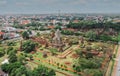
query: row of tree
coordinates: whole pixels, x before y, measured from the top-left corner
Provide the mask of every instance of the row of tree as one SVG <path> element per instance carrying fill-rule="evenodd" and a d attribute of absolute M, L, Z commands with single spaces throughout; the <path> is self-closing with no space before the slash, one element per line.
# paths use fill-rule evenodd
<path fill-rule="evenodd" d="M 10 46 L 10 47 L 7 48 L 7 52 L 9 60 L 9 63 L 3 64 L 1 65 L 1 69 L 5 72 L 9 74 L 9 76 L 52 76 L 50 75 L 55 76 L 55 71 L 51 69 L 49 69 L 46 67 L 42 65 L 38 66 L 38 68 L 33 69 L 35 70 L 30 70 L 29 67 L 26 67 L 27 61 L 26 63 L 27 60 L 25 59 L 30 58 L 28 59 L 32 60 L 32 55 L 28 55 L 24 53 L 17 54 L 17 50 L 14 49 L 16 48 L 14 48 Z M 26 48 L 27 51 L 24 52 L 29 52 L 33 49 L 35 49 L 35 47 L 32 48 L 32 46 L 35 46 L 34 42 L 33 44 L 29 41 L 25 42 L 26 45 L 22 45 Z"/>
<path fill-rule="evenodd" d="M 3 64 L 1 67 L 3 71 L 9 74 L 9 76 L 55 76 L 56 75 L 54 70 L 50 69 L 49 69 L 46 67 L 42 65 L 39 65 L 38 68 L 33 69 L 35 70 L 31 70 L 27 68 L 22 64 L 19 62 L 16 62 L 8 64 Z"/>
<path fill-rule="evenodd" d="M 80 30 L 81 29 L 89 29 L 102 28 L 107 28 L 105 29 L 110 28 L 111 28 L 117 31 L 119 31 L 120 29 L 120 24 L 118 23 L 107 22 L 105 23 L 97 23 L 93 21 L 82 21 L 78 23 L 72 23 L 71 21 L 71 23 L 67 25 L 66 24 L 67 28 L 72 28 Z"/>

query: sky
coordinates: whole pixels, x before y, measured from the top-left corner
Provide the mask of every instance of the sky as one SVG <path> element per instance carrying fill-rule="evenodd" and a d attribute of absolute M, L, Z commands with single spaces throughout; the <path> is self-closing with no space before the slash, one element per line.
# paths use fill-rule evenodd
<path fill-rule="evenodd" d="M 58 13 L 59 9 L 61 13 L 120 13 L 120 0 L 0 0 L 0 14 L 41 14 L 54 13 Z"/>

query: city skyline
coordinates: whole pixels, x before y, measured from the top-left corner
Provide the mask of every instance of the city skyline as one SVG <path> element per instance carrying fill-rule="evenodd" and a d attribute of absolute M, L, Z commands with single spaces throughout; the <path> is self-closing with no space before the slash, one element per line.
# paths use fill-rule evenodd
<path fill-rule="evenodd" d="M 17 0 L 19 1 L 13 0 L 10 1 L 6 0 L 0 0 L 0 14 L 42 14 L 47 13 L 45 14 L 50 13 L 58 13 L 58 10 L 61 10 L 61 13 L 120 13 L 120 9 L 119 11 L 120 5 L 119 6 L 120 0 L 113 0 L 115 1 L 111 0 L 75 0 L 77 1 L 73 0 Z"/>

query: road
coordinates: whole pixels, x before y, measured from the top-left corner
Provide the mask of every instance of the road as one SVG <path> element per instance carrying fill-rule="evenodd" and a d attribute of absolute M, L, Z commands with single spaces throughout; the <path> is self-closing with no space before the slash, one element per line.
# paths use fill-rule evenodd
<path fill-rule="evenodd" d="M 120 46 L 119 44 L 117 55 L 115 61 L 115 63 L 112 76 L 120 76 Z"/>
<path fill-rule="evenodd" d="M 116 71 L 116 76 L 120 76 L 120 57 L 119 55 L 118 59 L 119 57 L 117 66 Z"/>
<path fill-rule="evenodd" d="M 120 76 L 120 44 L 118 50 L 118 55 L 117 59 L 118 63 L 117 62 L 116 72 L 115 76 Z"/>

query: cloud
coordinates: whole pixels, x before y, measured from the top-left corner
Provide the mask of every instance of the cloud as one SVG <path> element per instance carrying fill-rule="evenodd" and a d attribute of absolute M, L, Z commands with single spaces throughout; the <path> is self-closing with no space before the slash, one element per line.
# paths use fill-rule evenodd
<path fill-rule="evenodd" d="M 25 6 L 29 5 L 29 3 L 23 2 L 16 2 L 15 4 L 18 6 Z"/>
<path fill-rule="evenodd" d="M 31 0 L 31 1 L 40 3 L 41 4 L 50 4 L 58 2 L 60 0 Z"/>
<path fill-rule="evenodd" d="M 108 12 L 106 11 L 110 12 L 108 11 L 113 12 L 120 12 L 119 7 L 120 9 L 120 4 L 119 6 L 120 0 L 0 0 L 0 4 L 0 8 L 2 8 L 2 13 L 5 12 L 13 11 L 13 13 L 21 12 L 24 13 L 39 13 L 44 12 L 42 13 L 46 12 L 47 13 L 52 12 L 56 12 L 56 10 L 60 10 L 66 12 L 100 12 L 98 11 L 103 12 Z M 1 6 L 5 5 L 5 7 L 1 7 Z M 20 9 L 22 10 L 19 10 Z"/>
<path fill-rule="evenodd" d="M 0 5 L 4 5 L 8 2 L 6 0 L 0 0 Z"/>

